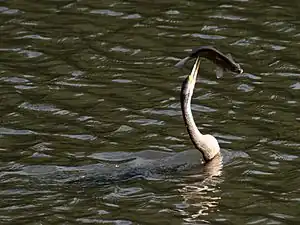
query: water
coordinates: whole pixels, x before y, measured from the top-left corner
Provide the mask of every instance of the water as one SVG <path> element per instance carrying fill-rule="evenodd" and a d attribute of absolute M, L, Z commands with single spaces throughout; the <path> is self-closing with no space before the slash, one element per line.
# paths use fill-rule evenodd
<path fill-rule="evenodd" d="M 299 160 L 300 140 L 299 93 L 300 85 L 299 24 L 297 20 L 299 5 L 291 1 L 279 2 L 267 1 L 182 1 L 86 1 L 0 1 L 0 53 L 0 224 L 249 224 L 296 224 L 300 222 L 299 215 Z M 226 73 L 222 79 L 215 79 L 215 66 L 209 62 L 203 63 L 193 99 L 193 113 L 200 130 L 214 135 L 220 143 L 225 160 L 223 164 L 216 160 L 206 167 L 200 165 L 200 155 L 191 144 L 182 121 L 179 98 L 181 84 L 187 71 L 179 71 L 173 66 L 181 58 L 185 57 L 190 49 L 200 45 L 212 45 L 225 53 L 231 53 L 236 61 L 240 63 L 245 73 L 238 76 Z"/>

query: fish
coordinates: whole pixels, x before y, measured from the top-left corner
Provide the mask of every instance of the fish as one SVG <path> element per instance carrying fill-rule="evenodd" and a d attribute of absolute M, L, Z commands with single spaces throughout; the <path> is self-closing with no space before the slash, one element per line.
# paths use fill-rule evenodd
<path fill-rule="evenodd" d="M 202 46 L 194 49 L 192 51 L 188 56 L 180 60 L 175 66 L 175 67 L 180 68 L 184 67 L 184 66 L 190 59 L 199 57 L 203 57 L 211 61 L 216 64 L 217 68 L 216 69 L 216 77 L 220 79 L 223 75 L 224 71 L 230 71 L 234 73 L 239 74 L 243 73 L 243 70 L 239 64 L 234 61 L 230 53 L 226 55 L 215 48 L 210 46 Z"/>

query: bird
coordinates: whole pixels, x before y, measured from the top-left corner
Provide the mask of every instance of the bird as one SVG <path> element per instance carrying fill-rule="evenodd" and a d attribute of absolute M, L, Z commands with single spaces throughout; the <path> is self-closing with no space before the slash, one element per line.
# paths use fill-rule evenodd
<path fill-rule="evenodd" d="M 195 147 L 202 153 L 203 159 L 205 163 L 209 162 L 217 156 L 220 156 L 220 147 L 218 142 L 216 138 L 209 134 L 202 134 L 198 129 L 194 120 L 193 115 L 191 109 L 191 102 L 196 82 L 197 77 L 200 67 L 201 57 L 206 58 L 215 63 L 219 68 L 217 71 L 217 76 L 218 76 L 218 70 L 221 73 L 225 70 L 229 70 L 233 72 L 238 74 L 243 73 L 243 71 L 239 64 L 235 62 L 230 55 L 226 55 L 214 48 L 209 46 L 203 46 L 193 50 L 189 56 L 179 61 L 175 66 L 182 67 L 188 60 L 192 58 L 196 58 L 193 68 L 191 72 L 185 79 L 182 84 L 180 97 L 181 107 L 184 123 L 187 129 L 190 138 Z"/>

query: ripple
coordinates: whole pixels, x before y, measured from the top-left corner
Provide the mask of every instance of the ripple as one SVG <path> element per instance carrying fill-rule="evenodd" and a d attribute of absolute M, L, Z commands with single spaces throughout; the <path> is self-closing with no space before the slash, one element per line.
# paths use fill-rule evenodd
<path fill-rule="evenodd" d="M 198 37 L 202 39 L 207 39 L 211 40 L 213 39 L 217 40 L 224 39 L 227 37 L 217 35 L 213 35 L 201 34 L 193 34 L 190 36 L 194 37 Z"/>
<path fill-rule="evenodd" d="M 300 88 L 300 82 L 298 82 L 290 86 L 292 89 L 299 90 Z"/>
<path fill-rule="evenodd" d="M 113 132 L 116 133 L 126 133 L 131 132 L 134 128 L 131 127 L 126 125 L 121 125 L 118 129 Z"/>
<path fill-rule="evenodd" d="M 115 17 L 124 15 L 125 14 L 121 12 L 117 12 L 110 10 L 102 9 L 104 10 L 91 10 L 90 13 L 95 14 L 99 14 L 104 15 L 111 16 Z"/>
<path fill-rule="evenodd" d="M 40 35 L 34 34 L 30 35 L 26 35 L 14 38 L 17 39 L 29 39 L 44 40 L 50 40 L 52 39 L 48 37 L 44 37 Z"/>
<path fill-rule="evenodd" d="M 83 134 L 71 134 L 73 135 L 67 134 L 53 134 L 51 135 L 65 137 L 73 139 L 83 140 L 85 141 L 87 140 L 91 141 L 97 139 L 97 137 L 91 135 Z"/>
<path fill-rule="evenodd" d="M 239 85 L 240 86 L 236 89 L 243 91 L 244 92 L 250 92 L 254 90 L 254 87 L 252 87 L 246 84 L 243 84 Z"/>
<path fill-rule="evenodd" d="M 210 16 L 210 18 L 216 18 L 221 19 L 230 20 L 237 21 L 235 20 L 242 21 L 246 21 L 249 19 L 233 15 L 212 15 L 214 16 Z"/>
<path fill-rule="evenodd" d="M 166 14 L 171 15 L 177 15 L 181 13 L 177 10 L 169 10 L 165 12 Z"/>
<path fill-rule="evenodd" d="M 24 78 L 16 77 L 2 77 L 1 76 L 0 81 L 9 82 L 7 83 L 17 84 L 15 83 L 19 84 L 26 83 L 30 82 L 30 81 Z"/>
<path fill-rule="evenodd" d="M 57 109 L 55 106 L 43 104 L 31 104 L 27 102 L 25 102 L 23 103 L 18 107 L 34 111 L 55 112 L 60 111 L 60 109 Z"/>
<path fill-rule="evenodd" d="M 1 7 L 0 10 L 1 14 L 5 14 L 9 15 L 14 14 L 12 15 L 16 14 L 20 14 L 22 12 L 20 10 L 16 9 L 10 9 L 5 7 Z"/>
<path fill-rule="evenodd" d="M 35 51 L 23 50 L 18 53 L 24 54 L 27 58 L 35 58 L 40 56 L 44 54 L 43 53 L 37 52 Z"/>
<path fill-rule="evenodd" d="M 21 130 L 13 129 L 2 127 L 0 127 L 0 134 L 3 135 L 28 135 L 35 134 L 35 132 L 28 130 Z"/>
<path fill-rule="evenodd" d="M 159 125 L 160 126 L 164 125 L 164 123 L 165 122 L 156 120 L 150 119 L 138 119 L 134 120 L 129 120 L 129 122 L 136 123 L 137 123 L 143 126 L 155 125 Z"/>
<path fill-rule="evenodd" d="M 299 102 L 299 65 L 300 55 L 297 50 L 299 34 L 295 20 L 298 14 L 294 2 L 245 1 L 245 0 L 222 3 L 216 1 L 194 2 L 161 1 L 158 5 L 145 1 L 71 1 L 2 1 L 0 12 L 2 17 L 0 59 L 0 121 L 1 159 L 0 172 L 1 222 L 9 224 L 33 223 L 37 221 L 44 224 L 83 223 L 140 224 L 150 221 L 154 224 L 223 224 L 227 223 L 246 224 L 297 224 L 299 199 Z M 215 66 L 207 61 L 202 64 L 192 104 L 194 118 L 201 131 L 215 135 L 220 143 L 223 159 L 222 165 L 209 162 L 205 168 L 201 164 L 201 153 L 195 149 L 189 138 L 182 120 L 180 105 L 180 91 L 182 82 L 190 70 L 179 71 L 173 66 L 178 59 L 185 57 L 192 48 L 201 45 L 212 45 L 224 52 L 230 52 L 246 72 L 237 76 L 229 73 L 221 79 L 215 79 Z"/>
<path fill-rule="evenodd" d="M 122 19 L 139 19 L 143 17 L 140 15 L 141 14 L 136 13 L 134 14 L 127 15 L 122 17 Z"/>

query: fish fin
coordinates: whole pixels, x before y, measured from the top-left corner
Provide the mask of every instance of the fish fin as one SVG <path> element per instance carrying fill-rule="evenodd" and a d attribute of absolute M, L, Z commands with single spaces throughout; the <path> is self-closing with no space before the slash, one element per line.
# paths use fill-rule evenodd
<path fill-rule="evenodd" d="M 242 74 L 243 73 L 243 69 L 241 68 L 240 64 L 237 64 L 237 65 L 239 69 L 239 74 Z"/>
<path fill-rule="evenodd" d="M 183 59 L 181 59 L 177 64 L 176 62 L 175 67 L 180 68 L 182 68 L 185 64 L 190 58 L 191 57 L 187 57 Z"/>
<path fill-rule="evenodd" d="M 226 55 L 229 59 L 233 60 L 233 58 L 231 54 L 229 53 Z"/>
<path fill-rule="evenodd" d="M 218 79 L 222 77 L 223 77 L 224 69 L 222 67 L 218 66 L 217 65 L 216 72 L 216 76 Z"/>

